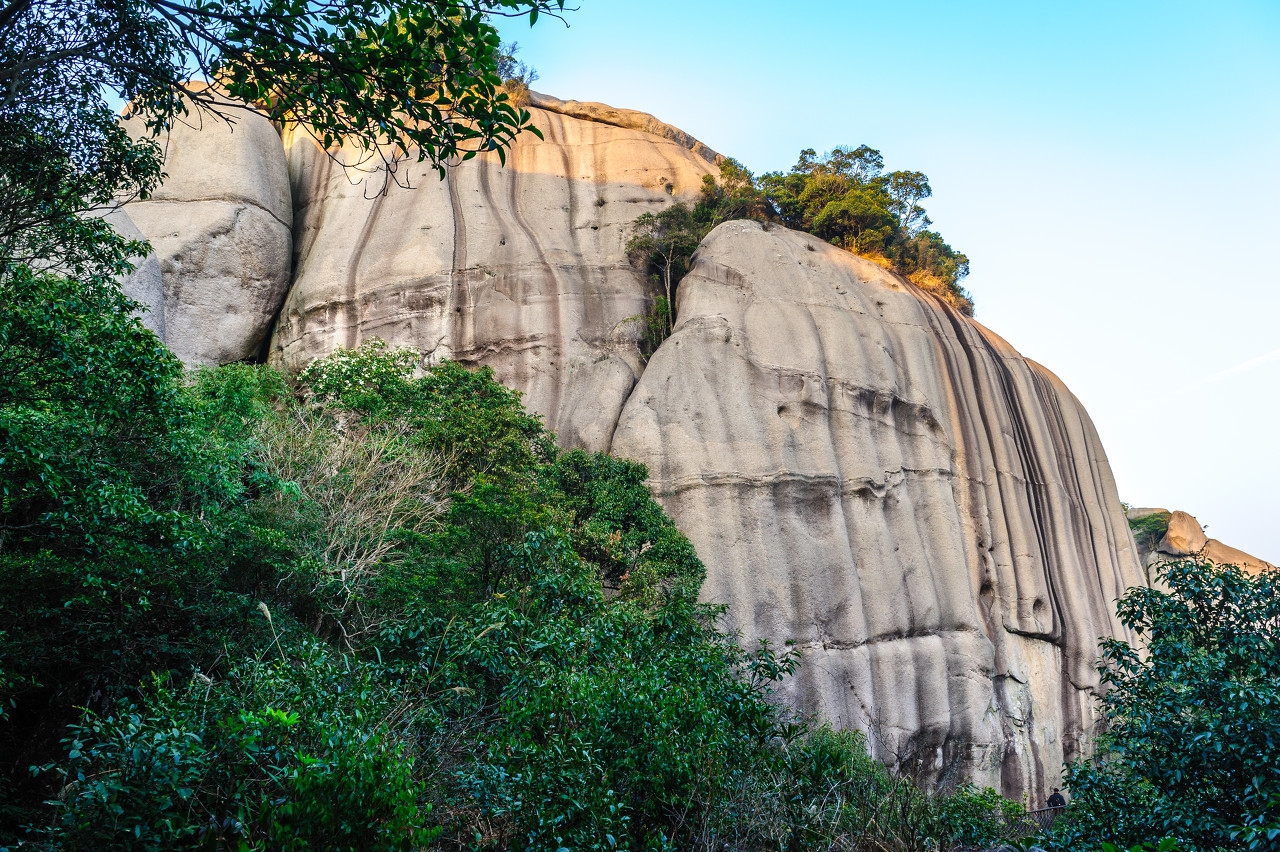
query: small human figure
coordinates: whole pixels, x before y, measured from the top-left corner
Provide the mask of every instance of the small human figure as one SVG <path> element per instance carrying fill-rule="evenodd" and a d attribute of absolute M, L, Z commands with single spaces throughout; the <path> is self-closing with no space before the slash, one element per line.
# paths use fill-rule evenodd
<path fill-rule="evenodd" d="M 1048 797 L 1047 806 L 1051 808 L 1063 808 L 1067 805 L 1065 799 L 1058 788 L 1054 788 L 1053 793 Z"/>

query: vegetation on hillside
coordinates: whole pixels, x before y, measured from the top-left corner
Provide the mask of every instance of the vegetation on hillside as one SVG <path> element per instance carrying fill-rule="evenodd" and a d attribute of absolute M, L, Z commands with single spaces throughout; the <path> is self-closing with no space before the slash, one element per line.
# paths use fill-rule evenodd
<path fill-rule="evenodd" d="M 1128 524 L 1139 547 L 1147 551 L 1154 551 L 1167 533 L 1171 516 L 1169 512 L 1154 512 L 1139 518 L 1129 519 Z"/>
<path fill-rule="evenodd" d="M 631 261 L 654 277 L 662 288 L 646 321 L 645 349 L 651 353 L 674 326 L 675 293 L 702 238 L 720 223 L 736 219 L 752 219 L 810 233 L 888 268 L 969 316 L 973 312 L 972 300 L 959 283 L 969 273 L 969 258 L 951 248 L 936 231 L 928 230 L 932 223 L 921 203 L 933 194 L 926 176 L 920 172 L 884 171 L 882 154 L 864 145 L 854 149 L 838 147 L 820 158 L 812 148 L 802 151 L 796 165 L 787 173 L 771 172 L 757 178 L 734 159 L 721 163 L 719 180 L 706 175 L 699 199 L 692 208 L 680 201 L 657 213 L 645 213 L 635 220 L 627 249 Z"/>
<path fill-rule="evenodd" d="M 1130 589 L 1118 605 L 1120 620 L 1144 640 L 1141 651 L 1115 639 L 1103 641 L 1103 678 L 1108 688 L 1101 700 L 1105 727 L 1094 759 L 1068 768 L 1071 805 L 1050 836 L 1049 848 L 1065 850 L 1098 849 L 1106 842 L 1123 848 L 1164 839 L 1168 847 L 1192 852 L 1280 849 L 1280 576 L 1274 571 L 1252 576 L 1234 567 L 1189 560 L 1160 566 L 1161 588 Z"/>
<path fill-rule="evenodd" d="M 231 366 L 187 376 L 163 346 L 139 325 L 117 288 L 87 294 L 74 281 L 48 276 L 40 289 L 6 291 L 0 326 L 11 384 L 1 402 L 0 617 L 6 635 L 0 647 L 0 841 L 58 849 L 561 848 L 643 849 L 922 848 L 929 837 L 944 847 L 1000 834 L 999 800 L 965 788 L 944 799 L 930 798 L 870 760 L 858 735 L 808 727 L 789 718 L 770 699 L 772 685 L 794 668 L 795 658 L 763 646 L 746 651 L 716 626 L 718 611 L 696 601 L 703 569 L 692 549 L 648 495 L 643 467 L 601 455 L 557 451 L 551 436 L 491 374 L 446 362 L 421 373 L 418 355 L 374 342 L 315 363 L 294 382 L 267 367 Z"/>
<path fill-rule="evenodd" d="M 557 12 L 560 0 L 365 0 L 337 3 L 16 0 L 0 15 L 0 535 L 0 846 L 53 849 L 495 849 L 919 850 L 992 845 L 1020 818 L 1018 806 L 969 787 L 932 797 L 869 758 L 861 736 L 792 718 L 774 702 L 772 689 L 798 665 L 795 655 L 762 645 L 746 650 L 718 627 L 719 610 L 697 602 L 703 569 L 691 547 L 647 493 L 644 468 L 602 455 L 566 451 L 494 376 L 374 343 L 323 359 L 297 377 L 243 364 L 190 374 L 140 322 L 116 280 L 147 247 L 125 240 L 93 214 L 159 185 L 159 146 L 125 136 L 105 98 L 114 92 L 156 132 L 213 97 L 184 83 L 201 74 L 277 119 L 303 122 L 321 140 L 436 163 L 504 146 L 528 120 L 517 99 L 533 75 L 502 49 L 486 15 Z M 1280 848 L 1278 578 L 1185 563 L 1164 568 L 1165 590 L 1132 590 L 1121 603 L 1121 618 L 1146 639 L 1145 653 L 1108 641 L 1101 759 L 1069 769 L 1072 804 L 1049 841 L 1064 850 L 1156 841 L 1187 850 Z M 792 172 L 755 177 L 730 161 L 698 200 L 640 220 L 628 251 L 664 285 L 650 322 L 651 348 L 672 329 L 676 289 L 700 240 L 717 222 L 747 217 L 803 229 L 885 265 L 967 312 L 966 259 L 941 241 L 919 205 L 931 190 L 919 172 L 885 172 L 875 150 L 804 151 Z"/>

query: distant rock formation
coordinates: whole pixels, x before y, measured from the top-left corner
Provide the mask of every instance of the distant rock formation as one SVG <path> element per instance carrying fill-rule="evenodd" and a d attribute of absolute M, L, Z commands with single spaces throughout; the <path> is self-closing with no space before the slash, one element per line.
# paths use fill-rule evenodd
<path fill-rule="evenodd" d="M 1182 511 L 1171 511 L 1161 508 L 1129 508 L 1126 513 L 1129 521 L 1138 521 L 1148 518 L 1158 518 L 1166 528 L 1158 542 L 1148 542 L 1138 537 L 1139 556 L 1145 566 L 1152 567 L 1159 563 L 1191 557 L 1200 558 L 1219 564 L 1233 564 L 1253 574 L 1276 568 L 1272 564 L 1214 539 L 1208 538 L 1199 522 L 1191 515 Z"/>
<path fill-rule="evenodd" d="M 1062 383 L 990 332 L 894 274 L 805 234 L 743 222 L 723 224 L 707 238 L 679 292 L 677 329 L 646 363 L 639 350 L 640 320 L 658 290 L 628 263 L 624 248 L 634 218 L 695 194 L 719 155 L 648 115 L 530 95 L 531 112 L 546 141 L 523 133 L 501 163 L 490 153 L 451 168 L 445 182 L 420 164 L 402 163 L 396 178 L 414 188 L 385 184 L 385 175 L 345 172 L 304 134 L 205 130 L 175 148 L 202 154 L 170 161 L 165 210 L 134 218 L 156 245 L 165 277 L 167 340 L 190 361 L 242 358 L 271 327 L 270 360 L 291 368 L 374 337 L 473 365 L 490 364 L 569 445 L 614 452 L 649 464 L 653 489 L 708 566 L 706 597 L 729 604 L 728 621 L 744 638 L 795 646 L 805 663 L 786 693 L 796 707 L 866 731 L 880 757 L 939 784 L 969 779 L 1039 801 L 1066 761 L 1090 748 L 1097 637 L 1126 635 L 1112 614 L 1114 599 L 1144 578 L 1104 452 L 1086 413 Z M 251 211 L 291 211 L 293 256 L 287 293 L 277 319 L 272 304 L 282 235 Z M 234 266 L 237 242 L 207 223 L 238 208 L 272 246 Z M 289 192 L 280 193 L 281 163 L 287 164 Z M 233 321 L 220 322 L 218 305 L 234 312 Z"/>

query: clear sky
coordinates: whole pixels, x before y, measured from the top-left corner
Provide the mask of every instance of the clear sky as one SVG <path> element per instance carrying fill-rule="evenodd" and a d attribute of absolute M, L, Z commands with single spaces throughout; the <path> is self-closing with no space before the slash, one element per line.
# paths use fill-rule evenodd
<path fill-rule="evenodd" d="M 1280 88 L 1280 0 L 1186 2 L 815 2 L 584 0 L 566 21 L 508 22 L 501 29 L 542 76 L 533 88 L 561 98 L 598 101 L 653 113 L 758 172 L 789 169 L 801 149 L 865 143 L 881 149 L 888 167 L 925 171 L 935 192 L 928 209 L 938 231 L 972 259 L 967 286 L 975 298 L 977 319 L 1059 375 L 1088 408 L 1107 450 L 1123 501 L 1189 511 L 1226 543 L 1280 564 Z"/>

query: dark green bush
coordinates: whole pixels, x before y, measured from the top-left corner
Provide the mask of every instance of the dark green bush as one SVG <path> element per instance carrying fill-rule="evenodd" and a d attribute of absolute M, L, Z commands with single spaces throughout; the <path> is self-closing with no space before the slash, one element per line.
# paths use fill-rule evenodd
<path fill-rule="evenodd" d="M 1252 576 L 1236 568 L 1189 560 L 1160 566 L 1161 588 L 1135 588 L 1128 591 L 1117 607 L 1121 621 L 1141 635 L 1145 646 L 1141 651 L 1115 639 L 1103 642 L 1103 678 L 1109 687 L 1101 702 L 1107 728 L 1094 763 L 1071 766 L 1067 781 L 1071 794 L 1070 807 L 1051 837 L 1054 848 L 1075 849 L 1106 842 L 1126 847 L 1170 837 L 1184 851 L 1280 849 L 1280 577 L 1274 571 Z"/>
<path fill-rule="evenodd" d="M 1148 551 L 1154 551 L 1167 532 L 1170 518 L 1168 513 L 1158 512 L 1128 522 L 1137 543 L 1140 547 Z"/>
<path fill-rule="evenodd" d="M 303 641 L 288 660 L 242 663 L 217 682 L 199 675 L 179 691 L 159 681 L 144 692 L 141 706 L 122 701 L 108 716 L 89 715 L 71 730 L 67 763 L 58 770 L 65 782 L 50 833 L 61 850 L 131 849 L 146 850 L 210 849 L 277 850 L 406 850 L 423 848 L 440 830 L 431 828 L 430 808 L 410 747 L 414 700 L 378 683 L 369 667 L 351 667 L 315 641 Z"/>
<path fill-rule="evenodd" d="M 165 361 L 151 379 L 170 413 L 168 423 L 139 434 L 127 472 L 141 506 L 162 508 L 185 536 L 159 534 L 149 520 L 96 519 L 93 536 L 50 525 L 10 531 L 0 552 L 0 606 L 7 635 L 0 657 L 7 790 L 3 842 L 41 842 L 49 848 L 418 849 L 429 843 L 488 849 L 912 849 L 969 837 L 982 806 L 938 803 L 869 758 L 859 735 L 808 728 L 774 706 L 771 689 L 796 663 L 764 646 L 748 652 L 716 626 L 720 612 L 697 601 L 704 569 L 690 545 L 651 498 L 644 467 L 598 454 L 558 451 L 550 435 L 491 374 L 446 363 L 422 371 L 417 356 L 375 343 L 313 364 L 296 388 L 269 368 L 239 366 L 197 372 L 187 381 Z M 79 416 L 71 394 L 55 403 Z"/>

